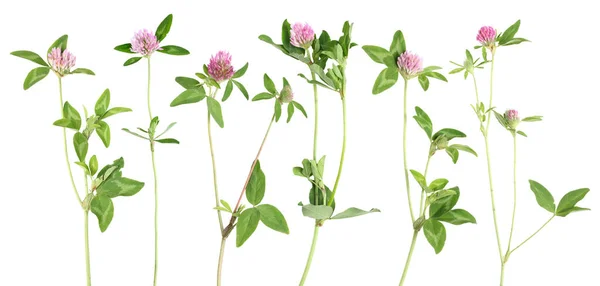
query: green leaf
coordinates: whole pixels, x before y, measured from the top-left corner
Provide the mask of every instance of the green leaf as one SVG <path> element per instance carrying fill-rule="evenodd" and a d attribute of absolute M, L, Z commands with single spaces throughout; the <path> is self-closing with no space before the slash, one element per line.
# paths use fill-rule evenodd
<path fill-rule="evenodd" d="M 93 155 L 90 159 L 89 163 L 90 173 L 91 176 L 95 175 L 98 169 L 98 161 L 96 155 Z"/>
<path fill-rule="evenodd" d="M 555 209 L 556 209 L 553 196 L 552 195 L 546 188 L 537 182 L 533 180 L 529 180 L 531 190 L 532 190 L 536 198 L 537 203 L 543 208 L 552 213 L 555 213 Z"/>
<path fill-rule="evenodd" d="M 32 69 L 28 74 L 25 79 L 23 85 L 24 90 L 28 89 L 32 86 L 46 77 L 50 71 L 50 68 L 46 67 L 39 67 Z"/>
<path fill-rule="evenodd" d="M 249 63 L 246 63 L 243 67 L 236 71 L 232 77 L 233 78 L 239 78 L 243 76 L 246 72 L 248 68 Z"/>
<path fill-rule="evenodd" d="M 261 169 L 260 163 L 261 162 L 257 160 L 253 170 L 249 181 L 246 190 L 246 198 L 251 204 L 255 206 L 259 204 L 262 200 L 264 196 L 266 187 L 266 179 L 265 175 Z"/>
<path fill-rule="evenodd" d="M 110 129 L 109 125 L 106 122 L 102 121 L 98 121 L 99 127 L 96 128 L 96 132 L 106 148 L 108 148 L 109 147 L 111 138 Z"/>
<path fill-rule="evenodd" d="M 290 122 L 295 110 L 293 104 L 288 104 L 287 111 L 287 123 L 289 123 Z"/>
<path fill-rule="evenodd" d="M 417 121 L 417 122 L 420 127 L 425 131 L 429 139 L 431 140 L 432 136 L 432 130 L 433 132 L 431 119 L 429 117 L 420 107 L 416 106 L 415 109 L 417 115 L 412 117 Z"/>
<path fill-rule="evenodd" d="M 456 68 L 450 71 L 449 74 L 454 74 L 464 71 L 462 70 L 466 70 L 464 68 L 460 67 L 461 68 Z"/>
<path fill-rule="evenodd" d="M 101 232 L 106 231 L 112 220 L 114 213 L 114 207 L 112 201 L 109 197 L 102 195 L 96 195 L 91 201 L 91 211 L 97 216 L 99 225 Z"/>
<path fill-rule="evenodd" d="M 109 89 L 105 89 L 105 90 L 101 95 L 97 101 L 95 105 L 95 114 L 100 117 L 101 117 L 105 114 L 108 109 L 108 107 L 110 104 L 110 93 Z"/>
<path fill-rule="evenodd" d="M 249 95 L 247 90 L 246 89 L 240 82 L 233 80 L 232 81 L 244 96 L 247 99 L 249 99 Z"/>
<path fill-rule="evenodd" d="M 324 71 L 320 66 L 316 64 L 313 64 L 309 67 L 311 71 L 312 72 L 319 76 L 320 79 L 324 82 L 330 87 L 334 87 L 336 86 L 332 79 L 327 76 Z"/>
<path fill-rule="evenodd" d="M 133 64 L 136 63 L 142 59 L 142 57 L 133 57 L 131 58 L 130 58 L 124 62 L 123 66 L 128 66 Z"/>
<path fill-rule="evenodd" d="M 48 67 L 50 66 L 37 54 L 30 51 L 20 50 L 18 51 L 11 52 L 11 56 L 12 55 L 25 59 L 26 59 L 43 66 Z"/>
<path fill-rule="evenodd" d="M 298 55 L 303 55 L 304 53 L 304 49 L 293 46 L 290 41 L 291 27 L 288 21 L 286 20 L 285 20 L 282 25 L 282 44 L 286 51 L 291 55 L 297 54 Z"/>
<path fill-rule="evenodd" d="M 177 144 L 181 143 L 177 140 L 173 138 L 165 138 L 163 139 L 159 139 L 155 140 L 156 142 L 168 144 Z"/>
<path fill-rule="evenodd" d="M 268 227 L 276 231 L 284 233 L 289 235 L 289 229 L 285 218 L 281 212 L 274 206 L 267 204 L 263 204 L 265 205 L 260 205 L 256 207 L 260 213 L 260 220 Z"/>
<path fill-rule="evenodd" d="M 406 45 L 403 33 L 399 30 L 395 32 L 390 48 L 390 52 L 393 58 L 396 59 L 402 54 L 406 51 Z"/>
<path fill-rule="evenodd" d="M 456 164 L 458 160 L 459 156 L 459 154 L 458 150 L 453 147 L 450 147 L 450 146 L 445 149 L 446 153 L 450 156 L 454 164 Z"/>
<path fill-rule="evenodd" d="M 388 57 L 392 58 L 392 54 L 387 50 L 383 48 L 376 46 L 366 45 L 361 48 L 367 53 L 367 54 L 371 59 L 377 63 L 384 63 L 384 59 L 388 58 Z"/>
<path fill-rule="evenodd" d="M 410 171 L 413 177 L 423 189 L 427 190 L 428 188 L 425 177 L 419 172 L 411 169 Z"/>
<path fill-rule="evenodd" d="M 476 219 L 467 211 L 462 209 L 455 209 L 449 211 L 442 215 L 436 218 L 437 220 L 447 222 L 456 225 L 461 225 L 465 223 L 476 223 Z"/>
<path fill-rule="evenodd" d="M 159 42 L 163 41 L 169 32 L 172 24 L 173 15 L 169 14 L 159 25 L 156 30 L 155 34 L 157 38 L 158 43 Z"/>
<path fill-rule="evenodd" d="M 63 51 L 67 48 L 68 39 L 68 35 L 64 35 L 60 37 L 48 48 L 47 54 L 50 54 L 53 48 L 60 48 L 62 52 Z"/>
<path fill-rule="evenodd" d="M 101 115 L 101 119 L 105 119 L 111 116 L 121 113 L 127 112 L 131 112 L 132 111 L 130 108 L 120 107 L 116 107 L 109 109 L 102 117 Z"/>
<path fill-rule="evenodd" d="M 322 190 L 318 188 L 313 184 L 309 193 L 309 203 L 313 205 L 325 205 L 333 195 L 332 191 L 326 185 L 325 188 L 326 198 L 324 198 Z M 335 210 L 335 201 L 334 199 L 331 205 L 332 209 Z M 312 170 L 310 173 L 312 174 Z M 309 169 L 311 168 L 310 166 Z"/>
<path fill-rule="evenodd" d="M 589 188 L 581 188 L 583 189 L 578 189 L 570 192 L 564 195 L 560 201 L 556 210 L 556 215 L 564 217 L 572 212 L 577 211 L 590 210 L 589 208 L 585 208 L 577 207 L 576 204 L 583 199 L 590 190 Z"/>
<path fill-rule="evenodd" d="M 526 133 L 525 133 L 522 131 L 517 131 L 516 133 L 522 136 L 527 137 Z"/>
<path fill-rule="evenodd" d="M 275 95 L 265 92 L 261 92 L 263 93 L 260 93 L 254 97 L 253 96 L 252 101 L 267 100 L 275 97 Z"/>
<path fill-rule="evenodd" d="M 503 32 L 498 41 L 500 45 L 504 45 L 509 41 L 513 39 L 515 35 L 518 31 L 520 26 L 520 20 L 517 20 L 517 21 Z"/>
<path fill-rule="evenodd" d="M 54 125 L 69 128 L 75 130 L 79 130 L 81 126 L 81 117 L 77 110 L 71 106 L 69 102 L 65 102 L 63 109 L 63 119 L 58 120 L 54 122 Z"/>
<path fill-rule="evenodd" d="M 447 81 L 446 77 L 441 74 L 437 72 L 428 72 L 424 74 L 428 77 L 437 79 L 442 81 L 447 82 Z"/>
<path fill-rule="evenodd" d="M 126 128 L 122 128 L 122 130 L 134 136 L 147 140 L 148 140 L 150 139 L 146 137 L 135 132 L 131 131 L 130 130 Z"/>
<path fill-rule="evenodd" d="M 177 122 L 173 122 L 168 125 L 168 126 L 162 133 L 155 137 L 156 138 L 158 138 L 167 133 L 176 123 Z"/>
<path fill-rule="evenodd" d="M 273 46 L 282 52 L 287 55 L 289 55 L 288 53 L 283 46 L 284 45 L 275 44 L 271 38 L 267 35 L 263 35 L 265 34 L 258 36 L 259 40 L 260 40 L 269 44 Z"/>
<path fill-rule="evenodd" d="M 131 54 L 135 54 L 136 53 L 131 50 L 132 48 L 132 47 L 131 43 L 127 43 L 115 47 L 114 49 L 117 51 L 118 51 Z"/>
<path fill-rule="evenodd" d="M 292 103 L 295 107 L 297 109 L 306 117 L 304 118 L 308 118 L 307 115 L 307 113 L 304 108 L 301 104 L 295 101 L 292 101 Z"/>
<path fill-rule="evenodd" d="M 188 89 L 181 93 L 171 102 L 170 106 L 173 107 L 178 106 L 184 104 L 189 104 L 198 102 L 202 100 L 207 97 L 206 94 L 205 89 L 202 87 L 198 88 L 196 88 Z"/>
<path fill-rule="evenodd" d="M 315 219 L 329 219 L 333 213 L 333 208 L 329 206 L 323 205 L 314 205 L 310 204 L 308 205 L 303 205 L 302 208 L 302 212 L 304 216 L 309 217 Z"/>
<path fill-rule="evenodd" d="M 454 192 L 451 195 L 442 197 L 439 199 L 431 203 L 429 211 L 430 218 L 436 218 L 441 216 L 452 209 L 456 204 L 460 196 L 460 191 L 458 187 L 454 187 L 447 190 Z"/>
<path fill-rule="evenodd" d="M 445 228 L 442 223 L 436 220 L 429 219 L 424 222 L 423 228 L 424 234 L 429 243 L 434 249 L 436 254 L 439 254 L 442 250 L 444 246 L 446 238 L 446 232 Z"/>
<path fill-rule="evenodd" d="M 306 177 L 304 173 L 303 172 L 303 168 L 301 167 L 293 167 L 293 174 L 297 176 Z"/>
<path fill-rule="evenodd" d="M 172 45 L 165 45 L 167 46 L 162 46 L 161 49 L 157 50 L 159 52 L 171 55 L 188 55 L 191 53 L 186 49 L 178 46 Z"/>
<path fill-rule="evenodd" d="M 130 196 L 134 195 L 140 191 L 144 187 L 144 183 L 129 178 L 121 177 L 113 178 L 103 182 L 97 189 L 98 195 L 108 196 L 106 197 L 113 198 L 119 196 Z"/>
<path fill-rule="evenodd" d="M 187 77 L 176 77 L 175 80 L 178 84 L 180 84 L 183 88 L 188 89 L 192 89 L 197 88 L 200 84 L 200 82 L 195 79 Z"/>
<path fill-rule="evenodd" d="M 519 44 L 525 42 L 530 42 L 529 40 L 522 38 L 514 38 L 510 40 L 509 40 L 503 44 L 503 46 L 507 46 Z"/>
<path fill-rule="evenodd" d="M 224 93 L 222 99 L 223 102 L 227 100 L 230 96 L 232 92 L 233 88 L 233 84 L 231 80 L 229 80 L 226 85 Z"/>
<path fill-rule="evenodd" d="M 476 156 L 476 157 L 478 156 L 476 152 L 473 149 L 466 145 L 457 144 L 453 144 L 448 147 L 465 152 L 467 152 Z"/>
<path fill-rule="evenodd" d="M 222 115 L 221 105 L 218 101 L 211 97 L 207 97 L 207 104 L 208 110 L 210 114 L 218 125 L 222 128 L 224 127 L 224 123 Z"/>
<path fill-rule="evenodd" d="M 422 74 L 418 76 L 418 80 L 421 86 L 424 91 L 427 91 L 429 87 L 429 79 L 423 74 Z"/>
<path fill-rule="evenodd" d="M 522 119 L 521 120 L 521 121 L 526 122 L 532 122 L 541 121 L 543 117 L 541 116 L 529 116 L 531 117 L 526 117 Z"/>
<path fill-rule="evenodd" d="M 80 74 L 95 75 L 95 74 L 92 70 L 85 68 L 78 68 L 70 72 L 72 74 Z"/>
<path fill-rule="evenodd" d="M 269 76 L 265 73 L 263 78 L 264 80 L 264 86 L 266 90 L 273 94 L 277 94 L 277 90 L 274 84 L 274 83 Z"/>
<path fill-rule="evenodd" d="M 258 209 L 254 208 L 250 208 L 245 210 L 240 214 L 238 222 L 236 228 L 236 246 L 239 247 L 243 245 L 253 233 L 256 229 L 260 220 L 261 215 Z"/>
<path fill-rule="evenodd" d="M 374 85 L 372 89 L 372 93 L 375 94 L 379 94 L 395 85 L 398 79 L 398 73 L 397 69 L 391 68 L 384 68 L 380 73 L 376 79 Z"/>
<path fill-rule="evenodd" d="M 85 162 L 86 154 L 87 156 L 88 146 L 88 142 L 86 136 L 79 132 L 78 132 L 74 134 L 73 141 L 74 146 L 79 162 Z"/>
<path fill-rule="evenodd" d="M 277 123 L 279 119 L 280 119 L 282 111 L 281 103 L 279 101 L 275 101 L 274 111 L 275 115 L 275 120 Z"/>
<path fill-rule="evenodd" d="M 232 211 L 233 213 L 231 206 L 224 200 L 220 200 L 220 202 L 225 209 L 231 213 Z"/>
<path fill-rule="evenodd" d="M 441 179 L 436 179 L 431 182 L 428 188 L 432 191 L 437 191 L 441 190 L 447 185 L 448 181 L 448 180 L 444 178 L 439 178 Z"/>
<path fill-rule="evenodd" d="M 90 174 L 90 172 L 89 168 L 86 163 L 77 161 L 77 162 L 74 163 L 79 166 L 83 169 L 85 174 L 88 175 Z"/>
<path fill-rule="evenodd" d="M 342 212 L 335 215 L 336 216 L 331 217 L 331 219 L 339 219 L 350 218 L 360 216 L 367 214 L 376 212 L 380 212 L 380 210 L 376 208 L 372 208 L 371 210 L 367 211 L 363 210 L 353 207 L 351 207 Z"/>
<path fill-rule="evenodd" d="M 449 128 L 444 128 L 435 133 L 432 138 L 435 141 L 438 137 L 443 136 L 445 136 L 447 140 L 450 140 L 454 138 L 462 138 L 466 137 L 466 134 L 458 130 Z"/>

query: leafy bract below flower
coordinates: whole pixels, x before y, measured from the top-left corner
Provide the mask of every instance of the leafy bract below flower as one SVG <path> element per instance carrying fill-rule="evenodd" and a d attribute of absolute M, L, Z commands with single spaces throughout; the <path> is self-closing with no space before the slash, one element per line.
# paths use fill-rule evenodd
<path fill-rule="evenodd" d="M 231 79 L 235 72 L 233 66 L 231 65 L 232 57 L 228 52 L 224 51 L 219 51 L 216 55 L 212 56 L 208 65 L 208 75 L 218 82 L 222 82 Z"/>
<path fill-rule="evenodd" d="M 294 97 L 293 91 L 290 85 L 285 85 L 281 91 L 280 94 L 280 98 L 283 103 L 289 103 L 293 101 Z"/>
<path fill-rule="evenodd" d="M 510 128 L 515 129 L 517 129 L 516 128 L 520 122 L 520 119 L 518 111 L 514 109 L 508 109 L 504 114 L 504 116 L 507 121 Z"/>
<path fill-rule="evenodd" d="M 51 50 L 47 57 L 49 63 L 52 69 L 61 77 L 71 72 L 71 68 L 75 66 L 76 61 L 76 57 L 66 49 L 63 51 L 60 47 L 56 47 Z"/>
<path fill-rule="evenodd" d="M 417 75 L 423 70 L 423 61 L 421 57 L 414 53 L 407 51 L 399 56 L 397 60 L 397 64 L 400 70 L 400 73 L 406 78 L 411 78 Z"/>
<path fill-rule="evenodd" d="M 131 51 L 140 54 L 144 56 L 150 56 L 154 52 L 161 49 L 160 44 L 155 34 L 146 29 L 144 29 L 137 32 L 134 36 L 131 42 Z"/>
<path fill-rule="evenodd" d="M 491 49 L 494 47 L 495 43 L 496 35 L 496 31 L 493 27 L 489 26 L 485 26 L 481 27 L 476 38 L 481 44 L 483 46 Z"/>
<path fill-rule="evenodd" d="M 309 24 L 305 23 L 296 23 L 292 26 L 290 38 L 290 43 L 294 46 L 301 48 L 307 49 L 311 46 L 315 36 L 315 34 L 312 28 Z"/>

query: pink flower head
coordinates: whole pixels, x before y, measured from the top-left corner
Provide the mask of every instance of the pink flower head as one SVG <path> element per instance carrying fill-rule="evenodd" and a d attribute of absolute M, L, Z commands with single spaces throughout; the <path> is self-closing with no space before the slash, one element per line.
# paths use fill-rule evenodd
<path fill-rule="evenodd" d="M 397 64 L 402 74 L 409 77 L 413 77 L 423 70 L 423 61 L 421 57 L 414 53 L 407 51 L 399 56 L 397 60 Z"/>
<path fill-rule="evenodd" d="M 292 45 L 301 48 L 307 49 L 311 46 L 315 36 L 315 34 L 312 28 L 309 24 L 305 23 L 295 23 L 292 27 L 291 31 L 290 42 Z"/>
<path fill-rule="evenodd" d="M 505 118 L 508 122 L 509 127 L 512 129 L 516 129 L 516 128 L 520 122 L 520 119 L 518 111 L 514 109 L 510 109 L 506 111 L 504 115 Z"/>
<path fill-rule="evenodd" d="M 60 47 L 56 47 L 51 50 L 47 57 L 50 64 L 53 70 L 61 76 L 69 73 L 71 69 L 75 66 L 76 61 L 76 57 L 69 51 L 65 49 L 64 52 Z"/>
<path fill-rule="evenodd" d="M 496 31 L 493 27 L 489 26 L 485 26 L 481 27 L 476 38 L 481 44 L 482 45 L 486 47 L 490 47 L 494 45 L 496 36 Z"/>
<path fill-rule="evenodd" d="M 224 51 L 219 51 L 216 55 L 212 56 L 208 65 L 208 72 L 209 76 L 218 82 L 223 82 L 221 81 L 229 80 L 234 74 L 234 69 L 232 65 L 231 66 L 232 56 L 228 52 Z"/>
<path fill-rule="evenodd" d="M 157 50 L 161 49 L 158 41 L 156 35 L 152 33 L 148 29 L 144 29 L 137 32 L 134 36 L 131 42 L 131 51 L 140 54 L 144 56 L 148 56 Z"/>
<path fill-rule="evenodd" d="M 280 94 L 281 101 L 284 103 L 288 103 L 292 102 L 294 98 L 294 94 L 292 89 L 289 85 L 285 85 L 281 91 Z"/>

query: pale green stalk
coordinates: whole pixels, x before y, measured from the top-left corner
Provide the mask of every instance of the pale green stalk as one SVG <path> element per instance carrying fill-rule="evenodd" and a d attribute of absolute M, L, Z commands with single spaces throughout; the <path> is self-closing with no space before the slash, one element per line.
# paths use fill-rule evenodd
<path fill-rule="evenodd" d="M 411 217 L 411 222 L 415 221 L 413 210 L 411 197 L 410 190 L 409 173 L 407 161 L 407 120 L 407 94 L 408 80 L 404 78 L 404 83 L 403 118 L 403 159 L 405 179 L 408 203 Z"/>
<path fill-rule="evenodd" d="M 506 262 L 508 257 L 508 251 L 510 251 L 513 234 L 517 204 L 517 173 L 516 169 L 517 165 L 517 142 L 516 133 L 512 131 L 513 143 L 513 151 L 514 149 L 513 156 L 513 208 L 511 224 L 510 233 L 507 248 L 507 252 L 504 262 Z"/>

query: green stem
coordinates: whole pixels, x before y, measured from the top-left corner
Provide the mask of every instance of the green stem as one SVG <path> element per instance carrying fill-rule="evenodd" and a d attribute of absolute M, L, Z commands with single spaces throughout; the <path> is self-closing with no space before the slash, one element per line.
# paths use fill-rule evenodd
<path fill-rule="evenodd" d="M 556 215 L 555 214 L 551 216 L 549 220 L 548 220 L 536 231 L 521 243 L 519 245 L 509 252 L 509 256 L 511 254 L 523 245 L 537 234 L 548 224 L 549 224 Z"/>
<path fill-rule="evenodd" d="M 314 232 L 311 246 L 309 254 L 303 274 L 300 282 L 299 286 L 303 286 L 304 285 L 309 273 L 312 262 L 313 256 L 315 251 L 318 238 L 318 235 L 320 227 L 318 224 L 315 224 Z"/>
<path fill-rule="evenodd" d="M 66 128 L 63 127 L 63 141 L 64 151 L 66 162 L 67 167 L 70 178 L 71 184 L 77 199 L 79 205 L 83 207 L 82 205 L 82 201 L 76 186 L 71 168 L 67 145 Z M 58 79 L 59 85 L 59 92 L 61 108 L 61 118 L 63 115 L 63 109 L 64 103 L 63 98 L 62 83 L 62 79 L 59 75 Z"/>
<path fill-rule="evenodd" d="M 218 264 L 217 275 L 217 286 L 221 286 L 222 269 L 224 254 L 226 242 L 226 237 L 222 237 L 220 249 Z"/>
<path fill-rule="evenodd" d="M 345 98 L 342 94 L 342 99 L 343 121 L 343 137 L 342 148 L 338 170 L 336 178 L 332 192 L 332 194 L 327 203 L 327 206 L 331 206 L 334 200 L 334 198 L 336 194 L 342 171 L 344 162 L 346 146 L 347 136 L 346 104 Z"/>
<path fill-rule="evenodd" d="M 405 179 L 406 188 L 409 208 L 411 217 L 411 222 L 415 221 L 410 192 L 410 187 L 408 171 L 407 156 L 407 146 L 406 148 L 407 142 L 407 91 L 408 81 L 404 78 L 404 86 L 403 121 L 403 159 Z"/>
<path fill-rule="evenodd" d="M 515 218 L 517 205 L 517 173 L 516 169 L 517 163 L 517 142 L 516 133 L 512 131 L 513 141 L 513 151 L 514 149 L 513 156 L 513 205 L 512 218 L 509 238 L 507 248 L 507 253 L 505 256 L 505 261 L 507 260 L 508 256 L 508 251 L 510 250 L 515 222 Z"/>
<path fill-rule="evenodd" d="M 158 256 L 158 181 L 156 167 L 155 156 L 154 151 L 151 151 L 152 162 L 154 181 L 155 210 L 154 213 L 154 274 L 153 285 L 157 285 L 157 278 Z"/>
<path fill-rule="evenodd" d="M 151 66 L 150 57 L 148 57 L 147 60 L 148 67 L 147 72 L 147 97 L 148 113 L 151 121 L 153 118 L 151 109 L 150 92 L 151 72 Z"/>
<path fill-rule="evenodd" d="M 505 262 L 502 262 L 501 265 L 500 283 L 500 286 L 503 286 L 504 282 L 505 265 Z"/>
<path fill-rule="evenodd" d="M 491 160 L 489 144 L 489 128 L 491 119 L 488 115 L 486 128 L 484 134 L 486 153 L 487 167 L 492 208 L 493 218 L 499 256 L 501 262 L 504 260 L 498 226 L 496 211 L 494 193 L 493 188 L 493 184 L 491 164 Z M 491 108 L 493 103 L 493 78 L 495 50 L 493 50 L 492 55 L 490 79 L 490 97 L 489 104 L 488 108 Z"/>
<path fill-rule="evenodd" d="M 406 260 L 405 265 L 401 279 L 399 285 L 400 286 L 404 285 L 405 279 L 406 279 L 410 263 L 412 258 L 412 254 L 413 254 L 417 239 L 418 232 L 416 229 L 413 233 L 413 235 L 411 243 L 409 252 Z"/>
<path fill-rule="evenodd" d="M 425 211 L 424 200 L 425 192 L 423 189 L 421 192 L 420 207 L 420 208 L 419 212 L 421 216 L 423 216 Z M 429 153 L 425 168 L 424 175 L 424 177 L 426 180 L 429 167 L 430 161 L 432 157 Z"/>
<path fill-rule="evenodd" d="M 313 147 L 313 160 L 317 161 L 317 154 L 318 124 L 318 94 L 317 85 L 313 83 L 314 103 L 314 126 Z M 313 81 L 315 81 L 316 80 L 315 73 L 311 71 L 311 76 Z"/>
<path fill-rule="evenodd" d="M 88 216 L 89 212 L 88 210 L 84 210 L 84 231 L 85 249 L 86 269 L 86 276 L 87 286 L 91 286 L 91 280 L 90 261 L 89 245 L 88 228 Z"/>
<path fill-rule="evenodd" d="M 212 163 L 213 175 L 213 180 L 215 197 L 216 207 L 219 207 L 220 203 L 219 195 L 218 191 L 217 174 L 215 158 L 213 146 L 211 126 L 211 117 L 209 112 L 207 115 L 207 124 L 209 144 Z M 222 234 L 224 228 L 223 223 L 221 212 L 217 210 L 219 222 L 220 229 Z"/>

